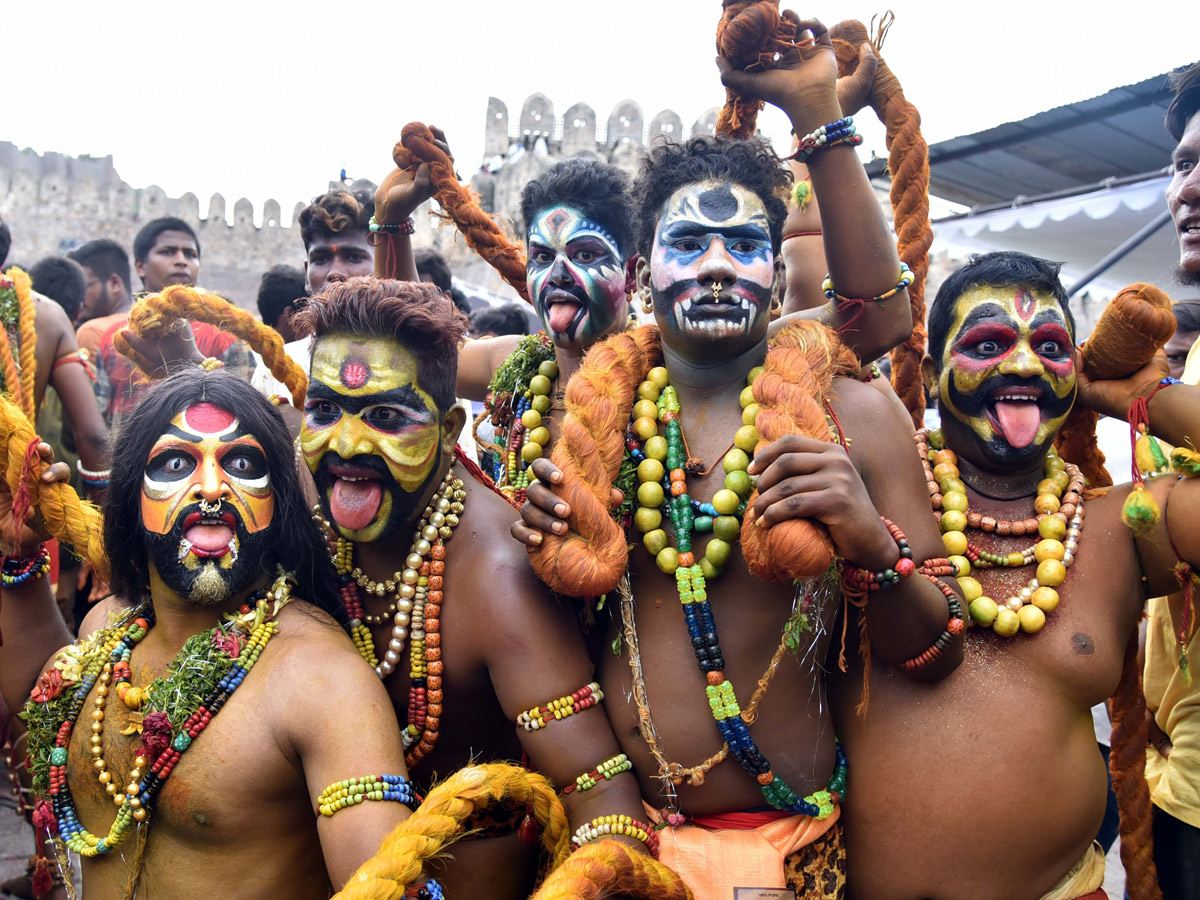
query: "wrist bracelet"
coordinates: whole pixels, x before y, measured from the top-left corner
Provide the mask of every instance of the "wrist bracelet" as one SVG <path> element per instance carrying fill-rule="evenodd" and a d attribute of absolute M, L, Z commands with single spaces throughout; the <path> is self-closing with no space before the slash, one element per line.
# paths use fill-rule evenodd
<path fill-rule="evenodd" d="M 947 626 L 928 648 L 920 654 L 901 663 L 903 669 L 911 672 L 930 664 L 941 658 L 944 652 L 950 645 L 956 635 L 962 634 L 965 628 L 961 604 L 956 593 L 937 576 L 929 574 L 925 571 L 933 563 L 943 562 L 940 560 L 930 560 L 923 564 L 921 574 L 936 585 L 947 600 L 950 616 Z"/>
<path fill-rule="evenodd" d="M 892 522 L 884 517 L 880 517 L 899 549 L 899 559 L 893 566 L 877 572 L 848 565 L 843 566 L 843 584 L 856 592 L 874 591 L 893 586 L 912 575 L 917 569 L 911 549 L 903 532 Z"/>
<path fill-rule="evenodd" d="M 369 233 L 399 234 L 412 235 L 415 229 L 415 224 L 414 219 L 410 216 L 404 222 L 397 224 L 381 224 L 377 222 L 373 215 L 369 221 Z"/>
<path fill-rule="evenodd" d="M 797 149 L 788 159 L 805 163 L 816 151 L 839 144 L 860 145 L 863 138 L 857 134 L 853 121 L 853 116 L 847 116 L 819 128 L 799 140 Z"/>
<path fill-rule="evenodd" d="M 658 859 L 659 836 L 652 826 L 626 815 L 607 815 L 594 818 L 577 830 L 571 840 L 576 847 L 581 847 L 588 843 L 613 835 L 624 835 L 643 842 L 653 858 Z"/>
<path fill-rule="evenodd" d="M 822 284 L 822 289 L 827 299 L 843 303 L 863 303 L 872 300 L 881 303 L 894 296 L 902 290 L 911 285 L 915 278 L 909 266 L 905 262 L 900 262 L 900 275 L 896 286 L 884 293 L 871 298 L 858 299 L 846 297 L 836 292 L 831 277 L 827 274 Z"/>
<path fill-rule="evenodd" d="M 7 588 L 18 587 L 28 582 L 42 578 L 49 570 L 51 566 L 50 553 L 44 542 L 34 557 L 26 559 L 11 557 L 5 557 L 0 568 L 0 584 Z"/>
<path fill-rule="evenodd" d="M 406 889 L 404 896 L 406 898 L 416 898 L 416 900 L 443 900 L 444 894 L 442 886 L 434 879 L 430 879 L 422 884 L 412 886 Z"/>

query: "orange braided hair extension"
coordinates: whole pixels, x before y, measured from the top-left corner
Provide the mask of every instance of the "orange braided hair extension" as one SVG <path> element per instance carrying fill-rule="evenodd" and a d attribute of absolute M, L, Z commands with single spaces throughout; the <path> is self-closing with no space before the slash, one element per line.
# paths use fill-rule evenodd
<path fill-rule="evenodd" d="M 604 840 L 585 845 L 576 851 L 546 879 L 529 900 L 596 900 L 612 896 L 631 897 L 635 900 L 691 900 L 692 892 L 674 871 L 651 857 L 617 840 Z"/>
<path fill-rule="evenodd" d="M 57 483 L 48 486 L 39 479 L 49 465 L 32 449 L 40 441 L 30 420 L 19 407 L 6 396 L 0 396 L 0 441 L 5 449 L 5 481 L 17 507 L 17 497 L 24 493 L 42 515 L 46 528 L 52 536 L 73 544 L 93 565 L 98 577 L 107 583 L 109 566 L 103 540 L 102 514 L 94 504 L 81 500 L 69 484 Z"/>
<path fill-rule="evenodd" d="M 275 329 L 258 321 L 248 312 L 237 307 L 219 295 L 180 285 L 171 285 L 161 292 L 144 298 L 133 307 L 129 317 L 129 326 L 139 337 L 158 338 L 172 331 L 180 319 L 206 322 L 243 340 L 261 356 L 275 378 L 287 386 L 297 409 L 303 409 L 308 380 L 302 368 L 285 353 L 283 338 Z M 135 362 L 146 373 L 155 366 L 140 358 L 121 331 L 114 334 L 114 344 L 117 350 Z"/>
<path fill-rule="evenodd" d="M 1113 730 L 1109 764 L 1120 815 L 1121 858 L 1126 874 L 1126 888 L 1131 900 L 1161 900 L 1153 854 L 1153 835 L 1149 789 L 1145 777 L 1146 750 L 1148 739 L 1145 702 L 1141 681 L 1141 669 L 1137 661 L 1138 637 L 1135 631 L 1126 648 L 1121 678 L 1111 704 Z"/>
<path fill-rule="evenodd" d="M 1153 284 L 1135 283 L 1122 289 L 1105 308 L 1091 335 L 1082 348 L 1084 371 L 1089 379 L 1100 380 L 1122 378 L 1132 374 L 1147 364 L 1175 332 L 1176 324 L 1169 297 Z M 1104 465 L 1105 459 L 1097 444 L 1095 430 L 1099 415 L 1077 403 L 1056 438 L 1055 445 L 1061 457 L 1078 465 L 1091 487 L 1111 486 L 1113 482 Z"/>
<path fill-rule="evenodd" d="M 415 812 L 385 837 L 378 851 L 351 876 L 334 900 L 402 900 L 406 888 L 423 880 L 423 862 L 438 856 L 463 833 L 463 823 L 476 812 L 501 801 L 530 806 L 536 820 L 543 826 L 542 847 L 551 858 L 551 867 L 559 865 L 569 852 L 569 835 L 566 815 L 553 787 L 544 776 L 505 763 L 464 767 L 432 789 Z"/>
<path fill-rule="evenodd" d="M 32 292 L 32 282 L 27 273 L 16 266 L 7 271 L 15 286 L 18 303 L 18 349 L 20 368 L 21 401 L 22 409 L 31 421 L 36 420 L 36 375 L 37 371 L 36 354 L 37 337 L 35 328 L 36 314 Z"/>
<path fill-rule="evenodd" d="M 930 173 L 927 144 L 920 130 L 921 117 L 915 106 L 905 98 L 901 85 L 879 52 L 894 17 L 889 11 L 879 23 L 872 44 L 879 63 L 867 101 L 885 125 L 889 172 L 892 180 L 890 195 L 899 258 L 912 269 L 914 280 L 907 290 L 914 324 L 911 336 L 891 353 L 893 386 L 918 428 L 923 422 L 924 394 L 920 366 L 926 344 L 925 282 L 929 266 L 929 250 L 934 238 L 929 218 L 929 183 Z M 864 24 L 853 20 L 839 24 L 839 38 L 833 41 L 841 75 L 849 74 L 857 67 L 859 47 L 870 38 Z"/>
<path fill-rule="evenodd" d="M 788 434 L 798 434 L 826 441 L 831 440 L 822 400 L 829 395 L 834 375 L 855 373 L 860 365 L 855 355 L 841 344 L 834 332 L 819 323 L 801 320 L 789 325 L 776 334 L 761 373 L 752 386 L 753 398 L 761 405 L 755 423 L 761 437 L 758 449 Z M 743 554 L 751 572 L 764 580 L 775 581 L 817 576 L 828 570 L 834 556 L 832 541 L 823 525 L 810 519 L 790 520 L 768 530 L 755 525 L 750 515 L 743 519 L 741 538 Z M 747 502 L 752 507 L 758 494 L 755 490 Z"/>
<path fill-rule="evenodd" d="M 651 368 L 662 363 L 658 329 L 648 324 L 595 344 L 566 386 L 566 415 L 550 458 L 563 474 L 563 482 L 553 489 L 570 505 L 569 530 L 565 535 L 546 534 L 540 546 L 528 549 L 535 573 L 555 592 L 577 597 L 597 597 L 615 588 L 626 567 L 628 550 L 624 532 L 611 518 L 611 486 L 618 473 L 625 449 L 624 436 L 636 390 Z"/>
<path fill-rule="evenodd" d="M 468 246 L 485 259 L 526 302 L 530 302 L 526 287 L 526 255 L 522 246 L 509 238 L 492 218 L 484 212 L 473 192 L 459 183 L 452 159 L 436 145 L 432 131 L 422 123 L 412 122 L 403 127 L 400 142 L 394 147 L 393 158 L 399 168 L 413 173 L 421 163 L 429 163 L 432 182 L 435 188 L 434 197 L 462 233 Z"/>
<path fill-rule="evenodd" d="M 722 0 L 722 15 L 717 27 L 716 46 L 718 54 L 733 64 L 738 69 L 753 71 L 763 68 L 779 53 L 784 53 L 791 49 L 797 33 L 794 24 L 779 13 L 779 0 Z M 757 116 L 765 104 L 760 100 L 751 99 L 726 87 L 726 101 L 719 114 L 716 129 L 716 135 L 745 139 L 754 136 Z"/>

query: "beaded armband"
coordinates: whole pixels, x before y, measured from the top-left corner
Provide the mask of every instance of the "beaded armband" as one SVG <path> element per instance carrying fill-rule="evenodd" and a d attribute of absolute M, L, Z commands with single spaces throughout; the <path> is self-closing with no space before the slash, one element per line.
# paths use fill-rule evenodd
<path fill-rule="evenodd" d="M 220 360 L 213 357 L 206 357 L 200 364 L 200 366 L 204 371 L 211 372 L 224 367 L 224 363 Z"/>
<path fill-rule="evenodd" d="M 799 140 L 797 151 L 789 158 L 803 163 L 819 150 L 841 144 L 856 146 L 862 144 L 862 137 L 858 135 L 851 116 L 847 116 L 819 128 Z"/>
<path fill-rule="evenodd" d="M 950 616 L 947 626 L 928 648 L 920 654 L 901 663 L 901 667 L 907 671 L 917 670 L 938 660 L 949 646 L 956 635 L 960 635 L 965 629 L 962 607 L 957 595 L 938 575 L 954 575 L 955 565 L 945 558 L 926 560 L 920 568 L 921 574 L 935 584 L 947 600 Z"/>
<path fill-rule="evenodd" d="M 907 263 L 901 262 L 900 266 L 901 272 L 896 286 L 882 294 L 866 299 L 867 301 L 884 302 L 911 285 L 915 277 Z M 822 289 L 827 299 L 843 303 L 864 302 L 864 300 L 843 296 L 836 291 L 830 275 L 827 274 L 822 284 Z"/>
<path fill-rule="evenodd" d="M 535 707 L 520 714 L 515 723 L 528 731 L 534 731 L 546 727 L 549 721 L 563 719 L 589 708 L 603 699 L 604 695 L 597 682 L 592 682 L 574 693 L 551 701 L 547 706 Z"/>
<path fill-rule="evenodd" d="M 76 464 L 76 468 L 81 480 L 86 488 L 96 490 L 106 489 L 108 487 L 111 475 L 111 469 L 107 470 L 89 470 L 82 465 L 82 462 L 77 460 Z"/>
<path fill-rule="evenodd" d="M 561 793 L 564 797 L 576 791 L 585 792 L 596 786 L 600 780 L 608 780 L 617 775 L 632 770 L 632 764 L 624 752 L 606 760 L 598 765 L 592 770 L 577 777 L 574 783 L 564 787 Z"/>
<path fill-rule="evenodd" d="M 324 816 L 332 816 L 342 809 L 368 801 L 386 801 L 399 802 L 413 809 L 421 802 L 421 798 L 415 793 L 408 779 L 402 776 L 386 775 L 366 776 L 339 781 L 332 784 L 323 790 L 317 801 L 318 813 Z"/>
<path fill-rule="evenodd" d="M 395 224 L 379 224 L 373 215 L 369 221 L 369 233 L 402 234 L 410 235 L 414 233 L 415 227 L 414 221 L 412 217 L 407 218 L 403 223 Z"/>
<path fill-rule="evenodd" d="M 623 835 L 634 838 L 644 843 L 653 858 L 658 859 L 659 836 L 652 826 L 626 815 L 606 815 L 594 818 L 577 830 L 571 840 L 575 847 L 581 847 L 588 843 L 613 835 Z"/>
<path fill-rule="evenodd" d="M 443 900 L 444 894 L 442 886 L 434 879 L 429 879 L 427 882 L 407 888 L 403 896 L 406 898 L 416 898 L 416 900 Z"/>
<path fill-rule="evenodd" d="M 37 554 L 30 558 L 24 559 L 5 557 L 0 568 L 0 584 L 8 588 L 18 587 L 28 582 L 42 578 L 49 570 L 51 566 L 49 549 L 43 543 Z"/>
<path fill-rule="evenodd" d="M 885 517 L 881 517 L 889 533 L 896 542 L 899 550 L 899 559 L 892 567 L 876 572 L 847 565 L 843 571 L 843 582 L 853 590 L 862 591 L 874 591 L 896 585 L 902 580 L 912 575 L 917 569 L 912 557 L 912 551 L 903 532 L 892 522 Z"/>

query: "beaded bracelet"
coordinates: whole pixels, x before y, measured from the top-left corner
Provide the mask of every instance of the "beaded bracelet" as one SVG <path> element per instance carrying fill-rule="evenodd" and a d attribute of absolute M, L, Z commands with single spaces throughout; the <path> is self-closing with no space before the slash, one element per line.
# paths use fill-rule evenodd
<path fill-rule="evenodd" d="M 900 267 L 901 271 L 898 282 L 895 287 L 884 293 L 867 299 L 882 303 L 911 285 L 915 277 L 907 263 L 901 262 Z M 827 299 L 844 303 L 867 302 L 863 300 L 846 297 L 836 292 L 832 282 L 831 276 L 827 274 L 822 284 L 822 289 Z"/>
<path fill-rule="evenodd" d="M 928 648 L 920 654 L 901 663 L 901 667 L 907 671 L 914 671 L 938 660 L 950 645 L 954 637 L 963 633 L 965 626 L 961 604 L 955 591 L 939 578 L 925 570 L 940 570 L 951 564 L 948 560 L 936 559 L 923 562 L 920 573 L 936 585 L 947 600 L 950 616 L 947 626 Z"/>
<path fill-rule="evenodd" d="M 0 568 L 0 584 L 9 588 L 20 586 L 28 582 L 42 578 L 49 570 L 51 566 L 50 553 L 44 542 L 40 547 L 38 553 L 30 558 L 24 559 L 12 557 L 5 557 Z"/>
<path fill-rule="evenodd" d="M 99 490 L 106 489 L 109 485 L 111 474 L 111 469 L 101 470 L 90 470 L 83 466 L 81 461 L 76 460 L 76 468 L 81 480 L 86 488 L 94 490 Z"/>
<path fill-rule="evenodd" d="M 207 372 L 211 372 L 224 367 L 224 362 L 214 357 L 207 357 L 199 364 L 202 369 Z"/>
<path fill-rule="evenodd" d="M 632 770 L 632 764 L 624 752 L 606 760 L 598 765 L 591 771 L 578 776 L 573 784 L 568 785 L 560 792 L 564 797 L 576 791 L 585 792 L 596 786 L 600 779 L 608 780 L 616 775 Z"/>
<path fill-rule="evenodd" d="M 799 140 L 797 150 L 788 158 L 802 163 L 806 162 L 816 151 L 840 144 L 855 146 L 862 144 L 862 137 L 858 135 L 851 116 L 847 116 L 819 128 Z"/>
<path fill-rule="evenodd" d="M 847 565 L 843 568 L 843 579 L 852 589 L 874 591 L 893 586 L 912 575 L 916 570 L 916 565 L 912 558 L 913 554 L 905 535 L 895 524 L 885 517 L 880 517 L 899 549 L 899 558 L 895 566 L 876 572 Z"/>
<path fill-rule="evenodd" d="M 424 883 L 407 888 L 404 895 L 405 898 L 416 898 L 416 900 L 443 900 L 444 896 L 444 892 L 442 886 L 434 879 L 430 879 Z"/>
<path fill-rule="evenodd" d="M 400 802 L 412 809 L 421 802 L 421 798 L 416 794 L 406 777 L 386 774 L 377 776 L 370 775 L 336 782 L 324 789 L 318 798 L 317 803 L 319 815 L 332 816 L 342 809 L 368 801 L 389 801 Z"/>
<path fill-rule="evenodd" d="M 606 815 L 594 818 L 577 830 L 571 840 L 576 847 L 581 847 L 588 843 L 612 835 L 623 835 L 631 837 L 644 843 L 653 858 L 658 859 L 659 836 L 652 826 L 625 815 Z"/>
<path fill-rule="evenodd" d="M 379 224 L 373 215 L 369 221 L 369 233 L 401 234 L 412 235 L 415 229 L 415 223 L 412 217 L 407 218 L 404 222 L 397 224 Z"/>
<path fill-rule="evenodd" d="M 527 731 L 533 731 L 546 727 L 548 718 L 551 721 L 565 718 L 589 708 L 602 700 L 604 695 L 597 682 L 592 682 L 574 693 L 554 700 L 545 706 L 533 708 L 520 714 L 515 721 Z"/>

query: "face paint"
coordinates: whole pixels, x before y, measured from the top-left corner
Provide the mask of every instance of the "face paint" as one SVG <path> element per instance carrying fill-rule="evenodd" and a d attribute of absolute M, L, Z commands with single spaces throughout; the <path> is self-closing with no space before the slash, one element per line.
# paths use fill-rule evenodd
<path fill-rule="evenodd" d="M 396 341 L 382 338 L 356 339 L 347 335 L 322 336 L 315 348 L 299 446 L 334 525 L 345 538 L 355 541 L 373 541 L 388 536 L 409 519 L 414 506 L 437 473 L 441 459 L 441 415 L 433 398 L 419 386 L 416 358 Z"/>
<path fill-rule="evenodd" d="M 531 224 L 528 235 L 527 290 L 534 300 L 536 310 L 553 341 L 560 346 L 586 346 L 608 333 L 616 323 L 623 321 L 626 305 L 625 278 L 621 252 L 613 235 L 601 225 L 567 205 L 545 209 Z"/>
<path fill-rule="evenodd" d="M 712 180 L 683 186 L 668 199 L 657 227 L 650 263 L 650 277 L 656 317 L 662 329 L 690 337 L 717 339 L 739 336 L 760 338 L 768 323 L 774 264 L 769 222 L 764 205 L 755 193 L 737 185 Z"/>
<path fill-rule="evenodd" d="M 948 332 L 939 378 L 939 394 L 942 410 L 969 428 L 985 456 L 995 462 L 1013 464 L 1042 455 L 1072 408 L 1076 391 L 1073 346 L 1068 324 L 1057 300 L 1052 295 L 1019 287 L 978 286 L 956 299 L 953 322 Z"/>
<path fill-rule="evenodd" d="M 140 507 L 144 536 L 150 556 L 165 584 L 184 597 L 202 604 L 218 602 L 250 585 L 262 572 L 274 510 L 274 498 L 263 447 L 233 414 L 210 403 L 198 403 L 176 415 L 151 450 L 144 474 Z"/>

